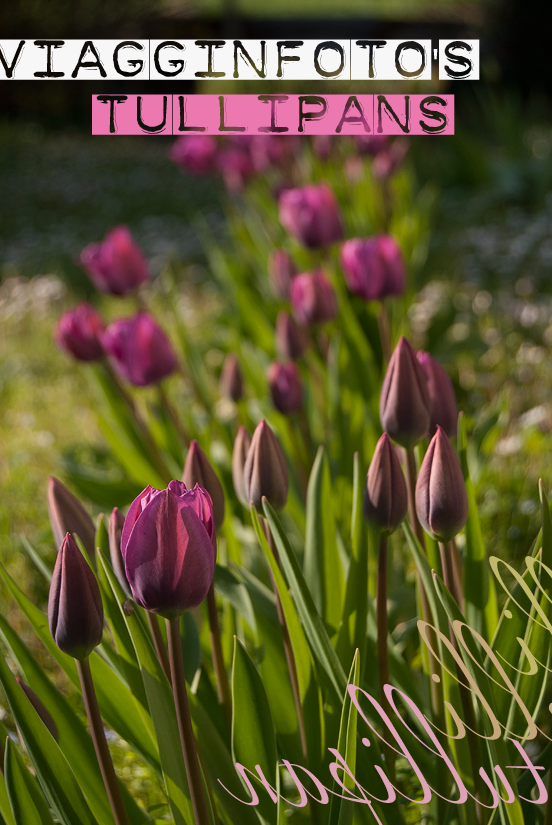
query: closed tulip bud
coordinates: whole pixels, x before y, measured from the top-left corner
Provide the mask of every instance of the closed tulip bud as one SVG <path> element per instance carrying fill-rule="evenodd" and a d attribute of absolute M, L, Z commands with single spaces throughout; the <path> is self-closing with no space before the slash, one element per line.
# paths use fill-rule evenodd
<path fill-rule="evenodd" d="M 182 479 L 187 488 L 191 490 L 196 484 L 205 489 L 211 497 L 214 515 L 214 520 L 217 531 L 221 528 L 224 519 L 225 507 L 224 494 L 219 480 L 210 462 L 196 440 L 191 441 L 186 459 Z"/>
<path fill-rule="evenodd" d="M 92 561 L 95 557 L 95 527 L 91 518 L 81 503 L 68 489 L 62 482 L 52 476 L 49 480 L 47 498 L 50 523 L 56 546 L 59 549 L 67 533 L 78 536 Z"/>
<path fill-rule="evenodd" d="M 339 207 L 334 193 L 326 183 L 311 185 L 285 190 L 279 196 L 279 219 L 284 228 L 308 248 L 318 248 L 331 245 L 343 237 L 343 230 Z"/>
<path fill-rule="evenodd" d="M 290 254 L 285 249 L 278 248 L 271 250 L 268 260 L 268 272 L 269 280 L 272 290 L 276 297 L 286 300 L 289 298 L 289 292 L 293 278 L 298 272 L 297 268 Z"/>
<path fill-rule="evenodd" d="M 441 427 L 437 426 L 436 432 L 430 443 L 419 472 L 415 494 L 417 515 L 422 526 L 431 536 L 444 544 L 454 538 L 464 527 L 468 516 L 468 500 L 461 466 L 448 438 Z"/>
<path fill-rule="evenodd" d="M 116 369 L 121 376 L 136 386 L 147 386 L 158 382 L 173 372 L 178 365 L 175 353 L 165 333 L 153 318 L 147 313 L 141 312 L 133 317 L 116 320 L 108 326 L 102 338 L 102 343 L 106 352 L 113 360 Z"/>
<path fill-rule="evenodd" d="M 243 378 L 238 359 L 234 353 L 229 353 L 225 359 L 221 373 L 219 387 L 221 397 L 230 398 L 233 402 L 238 402 L 243 396 Z"/>
<path fill-rule="evenodd" d="M 457 432 L 458 411 L 454 389 L 451 380 L 442 365 L 427 352 L 419 350 L 416 354 L 426 376 L 430 402 L 430 421 L 429 436 L 433 437 L 436 431 L 437 426 L 441 426 L 449 437 L 455 437 Z"/>
<path fill-rule="evenodd" d="M 337 300 L 332 286 L 326 276 L 320 269 L 312 273 L 303 273 L 296 276 L 293 281 L 290 290 L 290 299 L 294 315 L 298 322 L 303 325 L 323 324 L 332 320 L 337 316 L 338 311 Z"/>
<path fill-rule="evenodd" d="M 404 519 L 407 513 L 408 501 L 406 484 L 401 465 L 389 436 L 385 432 L 378 441 L 367 476 L 363 505 L 363 514 L 366 521 L 377 533 L 387 536 L 394 532 Z"/>
<path fill-rule="evenodd" d="M 415 355 L 410 343 L 402 335 L 392 355 L 384 379 L 380 399 L 380 418 L 382 426 L 392 439 L 407 449 L 412 448 L 428 431 L 430 420 L 430 401 L 425 374 Z"/>
<path fill-rule="evenodd" d="M 85 302 L 75 308 L 64 313 L 59 320 L 54 336 L 56 342 L 58 346 L 77 360 L 87 362 L 100 360 L 104 355 L 100 339 L 104 329 L 104 324 L 101 316 L 94 307 Z"/>
<path fill-rule="evenodd" d="M 372 238 L 355 238 L 345 241 L 341 248 L 340 254 L 341 264 L 348 287 L 355 294 L 367 301 L 380 300 L 388 296 L 395 296 L 403 294 L 405 287 L 405 265 L 401 250 L 397 242 L 391 235 L 380 235 Z"/>
<path fill-rule="evenodd" d="M 243 472 L 245 500 L 252 503 L 258 511 L 262 513 L 262 500 L 265 496 L 271 506 L 277 511 L 282 510 L 286 504 L 289 484 L 287 467 L 284 456 L 276 438 L 265 420 L 262 420 L 255 429 L 247 455 Z"/>
<path fill-rule="evenodd" d="M 102 242 L 90 244 L 81 251 L 80 262 L 94 285 L 98 290 L 119 296 L 127 294 L 149 279 L 150 275 L 145 257 L 141 249 L 134 240 L 127 226 L 116 226 L 107 232 Z"/>
<path fill-rule="evenodd" d="M 131 598 L 132 594 L 126 576 L 124 562 L 121 551 L 121 537 L 124 525 L 125 519 L 116 506 L 112 512 L 109 523 L 108 536 L 109 534 L 109 545 L 111 562 L 113 570 L 126 596 Z"/>
<path fill-rule="evenodd" d="M 169 158 L 178 166 L 190 173 L 196 175 L 204 175 L 214 170 L 216 166 L 217 154 L 217 144 L 213 137 L 206 135 L 187 135 L 179 138 L 173 145 L 169 153 Z"/>
<path fill-rule="evenodd" d="M 233 445 L 232 462 L 232 477 L 234 489 L 238 499 L 245 507 L 249 507 L 249 502 L 246 496 L 244 482 L 244 467 L 247 455 L 251 442 L 251 436 L 244 426 L 240 425 Z"/>
<path fill-rule="evenodd" d="M 48 619 L 51 635 L 60 650 L 76 659 L 85 659 L 102 640 L 103 624 L 103 607 L 98 583 L 92 571 L 71 535 L 67 533 L 59 550 L 50 586 L 48 606 Z"/>
<path fill-rule="evenodd" d="M 276 350 L 281 357 L 291 360 L 298 360 L 302 355 L 305 349 L 305 339 L 304 334 L 290 314 L 283 309 L 278 315 L 276 323 Z"/>
<path fill-rule="evenodd" d="M 284 364 L 277 362 L 273 362 L 270 366 L 267 373 L 267 378 L 271 394 L 273 404 L 278 411 L 286 415 L 294 413 L 301 409 L 303 397 L 303 389 L 299 372 L 297 365 L 291 362 Z"/>
<path fill-rule="evenodd" d="M 36 694 L 23 680 L 16 676 L 16 680 L 24 692 L 37 713 L 39 717 L 54 739 L 57 743 L 59 740 L 59 736 L 57 726 L 53 718 L 40 699 Z"/>
<path fill-rule="evenodd" d="M 148 487 L 136 498 L 129 508 L 121 538 L 121 549 L 125 563 L 126 576 L 135 601 L 149 611 L 170 619 L 198 606 L 206 597 L 214 575 L 216 555 L 215 551 L 212 506 L 210 497 L 204 492 L 199 503 L 197 490 L 188 490 L 182 482 L 172 480 L 166 490 L 161 491 Z M 200 509 L 203 517 L 197 514 Z M 209 533 L 206 524 L 211 526 Z"/>

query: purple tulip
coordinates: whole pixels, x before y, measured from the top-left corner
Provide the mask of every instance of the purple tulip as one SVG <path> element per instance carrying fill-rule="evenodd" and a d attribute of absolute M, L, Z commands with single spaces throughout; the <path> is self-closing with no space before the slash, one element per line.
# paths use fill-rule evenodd
<path fill-rule="evenodd" d="M 268 270 L 269 280 L 272 290 L 276 297 L 286 300 L 289 298 L 289 293 L 292 281 L 298 271 L 290 254 L 285 249 L 277 248 L 270 251 L 268 262 Z"/>
<path fill-rule="evenodd" d="M 410 143 L 408 139 L 397 138 L 389 147 L 377 153 L 372 164 L 372 175 L 377 180 L 385 180 L 395 173 L 402 163 L 408 151 Z"/>
<path fill-rule="evenodd" d="M 278 362 L 273 362 L 270 366 L 267 373 L 267 378 L 273 403 L 276 409 L 283 414 L 289 415 L 300 410 L 302 406 L 303 396 L 303 389 L 299 371 L 296 364 L 292 362 L 283 364 Z"/>
<path fill-rule="evenodd" d="M 468 500 L 462 470 L 457 456 L 447 436 L 441 427 L 437 426 L 436 433 L 430 443 L 419 471 L 415 492 L 416 508 L 418 518 L 425 531 L 440 542 L 446 543 L 456 536 L 463 528 L 468 518 Z"/>
<path fill-rule="evenodd" d="M 250 177 L 255 173 L 255 167 L 250 152 L 250 148 L 249 139 L 240 139 L 236 137 L 220 152 L 217 159 L 219 168 L 222 172 L 227 189 L 231 192 L 238 192 L 242 191 Z"/>
<path fill-rule="evenodd" d="M 367 523 L 380 534 L 387 536 L 396 530 L 406 516 L 408 505 L 407 489 L 403 472 L 392 442 L 385 432 L 378 441 L 368 472 L 363 504 L 363 514 Z"/>
<path fill-rule="evenodd" d="M 249 502 L 246 496 L 244 484 L 244 468 L 247 455 L 251 442 L 251 436 L 244 426 L 240 425 L 233 445 L 232 462 L 232 477 L 234 489 L 238 499 L 245 507 L 249 507 Z"/>
<path fill-rule="evenodd" d="M 322 324 L 333 320 L 337 315 L 338 311 L 337 300 L 332 285 L 325 275 L 320 269 L 312 273 L 303 273 L 296 276 L 293 281 L 290 290 L 290 300 L 294 314 L 298 322 L 303 325 Z"/>
<path fill-rule="evenodd" d="M 211 499 L 216 529 L 219 530 L 223 523 L 225 511 L 225 501 L 222 486 L 210 462 L 196 440 L 191 440 L 183 472 L 183 483 L 190 490 L 197 485 L 207 491 Z"/>
<path fill-rule="evenodd" d="M 302 355 L 306 346 L 304 331 L 297 324 L 290 314 L 283 309 L 277 316 L 276 327 L 276 349 L 279 355 L 283 358 L 291 360 L 298 360 Z"/>
<path fill-rule="evenodd" d="M 198 606 L 206 597 L 214 575 L 216 555 L 214 544 L 215 529 L 211 499 L 207 492 L 198 486 L 189 491 L 182 482 L 174 480 L 163 492 L 148 486 L 134 501 L 129 509 L 122 532 L 121 549 L 125 564 L 126 575 L 135 601 L 147 610 L 170 619 Z"/>
<path fill-rule="evenodd" d="M 77 360 L 88 362 L 100 360 L 104 354 L 100 339 L 104 329 L 104 324 L 101 316 L 95 308 L 84 301 L 74 309 L 64 312 L 59 321 L 54 336 L 57 345 Z"/>
<path fill-rule="evenodd" d="M 256 428 L 254 432 L 245 462 L 243 473 L 243 480 L 245 500 L 253 503 L 254 507 L 262 513 L 262 500 L 264 496 L 276 511 L 282 510 L 287 500 L 289 482 L 287 467 L 283 453 L 272 431 L 264 419 Z"/>
<path fill-rule="evenodd" d="M 221 397 L 228 398 L 237 403 L 243 396 L 243 377 L 237 356 L 233 353 L 229 353 L 225 359 L 221 373 L 219 385 L 219 389 Z"/>
<path fill-rule="evenodd" d="M 426 376 L 430 402 L 430 424 L 428 435 L 433 438 L 438 425 L 442 428 L 450 438 L 455 437 L 457 433 L 458 412 L 455 394 L 451 380 L 442 365 L 427 352 L 420 350 L 415 353 L 423 369 Z"/>
<path fill-rule="evenodd" d="M 213 137 L 206 135 L 187 135 L 179 138 L 173 145 L 169 153 L 169 158 L 178 166 L 195 175 L 203 175 L 213 171 L 216 167 L 217 155 L 217 144 Z"/>
<path fill-rule="evenodd" d="M 48 606 L 48 621 L 51 634 L 58 647 L 66 654 L 80 660 L 84 659 L 101 643 L 103 630 L 103 607 L 99 587 L 95 576 L 72 537 L 68 532 L 59 550 L 50 586 Z"/>
<path fill-rule="evenodd" d="M 388 136 L 382 135 L 357 135 L 354 139 L 355 145 L 357 150 L 360 154 L 364 154 L 374 156 L 386 149 L 389 142 Z"/>
<path fill-rule="evenodd" d="M 287 189 L 282 192 L 279 199 L 279 218 L 282 225 L 289 233 L 309 248 L 317 248 L 330 245 L 344 237 L 339 207 L 333 191 L 326 183 L 316 185 L 306 185 L 299 188 Z"/>
<path fill-rule="evenodd" d="M 380 418 L 382 426 L 392 439 L 407 449 L 411 448 L 427 433 L 430 422 L 430 401 L 425 374 L 414 353 L 412 347 L 405 337 L 402 335 L 391 357 L 383 382 L 380 399 Z"/>
<path fill-rule="evenodd" d="M 355 294 L 368 301 L 375 300 L 381 300 L 388 296 L 395 296 L 403 294 L 405 287 L 405 264 L 399 245 L 393 237 L 388 235 L 381 235 L 371 238 L 353 238 L 344 242 L 340 251 L 341 264 L 348 287 Z"/>
<path fill-rule="evenodd" d="M 133 317 L 116 320 L 109 325 L 103 334 L 102 341 L 105 352 L 112 357 L 117 370 L 121 376 L 136 386 L 146 386 L 157 382 L 172 373 L 177 367 L 177 358 L 165 333 L 151 316 L 143 311 Z"/>
<path fill-rule="evenodd" d="M 82 504 L 61 481 L 51 476 L 48 483 L 47 500 L 50 523 L 56 546 L 59 549 L 67 533 L 78 536 L 91 560 L 94 560 L 96 547 L 95 536 L 96 531 L 92 519 Z"/>
<path fill-rule="evenodd" d="M 110 229 L 106 234 L 102 242 L 90 244 L 83 249 L 80 255 L 80 262 L 95 286 L 98 290 L 120 296 L 127 294 L 149 279 L 150 275 L 147 262 L 141 249 L 134 240 L 127 226 L 121 225 Z"/>

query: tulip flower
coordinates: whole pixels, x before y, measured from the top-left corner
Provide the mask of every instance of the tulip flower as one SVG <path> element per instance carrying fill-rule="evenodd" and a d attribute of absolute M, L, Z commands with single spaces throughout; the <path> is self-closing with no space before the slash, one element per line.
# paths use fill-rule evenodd
<path fill-rule="evenodd" d="M 457 535 L 465 525 L 468 515 L 468 500 L 462 471 L 458 458 L 442 428 L 438 425 L 436 432 L 429 445 L 420 469 L 416 486 L 416 509 L 419 520 L 425 531 L 438 541 L 445 544 Z"/>
<path fill-rule="evenodd" d="M 228 398 L 237 403 L 243 396 L 243 377 L 237 356 L 233 353 L 229 353 L 225 359 L 221 373 L 219 385 L 219 390 L 222 397 Z"/>
<path fill-rule="evenodd" d="M 111 563 L 114 572 L 123 590 L 129 599 L 133 597 L 126 577 L 124 562 L 121 551 L 121 537 L 125 519 L 116 506 L 112 512 L 109 523 L 108 532 Z"/>
<path fill-rule="evenodd" d="M 270 366 L 267 373 L 267 378 L 273 403 L 276 409 L 283 414 L 288 415 L 299 411 L 302 407 L 303 395 L 303 389 L 299 372 L 297 366 L 291 362 L 284 364 L 277 362 L 273 362 Z"/>
<path fill-rule="evenodd" d="M 50 523 L 56 546 L 59 549 L 67 533 L 78 536 L 92 561 L 95 557 L 95 527 L 91 518 L 81 503 L 68 489 L 62 482 L 52 476 L 49 480 L 47 498 Z"/>
<path fill-rule="evenodd" d="M 377 153 L 372 164 L 372 175 L 377 180 L 387 180 L 400 167 L 408 151 L 410 145 L 408 139 L 396 138 L 389 147 Z"/>
<path fill-rule="evenodd" d="M 343 230 L 339 207 L 333 191 L 326 183 L 314 185 L 306 185 L 302 187 L 284 190 L 279 196 L 279 218 L 282 225 L 290 234 L 308 248 L 318 248 L 331 245 L 343 237 Z"/>
<path fill-rule="evenodd" d="M 358 135 L 354 137 L 355 147 L 359 153 L 368 155 L 375 156 L 386 148 L 389 142 L 388 136 L 382 135 Z"/>
<path fill-rule="evenodd" d="M 16 680 L 26 695 L 39 717 L 54 739 L 57 743 L 59 740 L 59 736 L 57 726 L 52 716 L 46 708 L 43 703 L 37 695 L 23 680 L 16 676 Z"/>
<path fill-rule="evenodd" d="M 221 527 L 224 519 L 225 507 L 224 493 L 219 480 L 210 462 L 196 440 L 192 440 L 187 455 L 183 472 L 183 482 L 190 491 L 196 484 L 207 491 L 211 499 L 215 526 L 218 531 Z"/>
<path fill-rule="evenodd" d="M 169 152 L 169 157 L 174 163 L 188 172 L 195 175 L 203 175 L 213 171 L 216 167 L 217 155 L 217 144 L 213 137 L 206 135 L 189 135 L 180 137 L 174 144 Z"/>
<path fill-rule="evenodd" d="M 72 537 L 67 533 L 59 550 L 51 581 L 48 605 L 48 619 L 50 631 L 55 642 L 61 651 L 78 660 L 86 659 L 97 645 L 101 644 L 103 629 L 103 609 L 99 587 L 95 576 Z"/>
<path fill-rule="evenodd" d="M 58 346 L 77 360 L 87 362 L 100 360 L 104 354 L 100 339 L 104 329 L 102 317 L 94 307 L 84 301 L 75 308 L 67 311 L 61 316 L 54 334 L 54 338 Z"/>
<path fill-rule="evenodd" d="M 290 290 L 290 299 L 294 315 L 298 322 L 303 325 L 323 324 L 332 320 L 337 316 L 338 311 L 337 300 L 332 286 L 326 276 L 320 269 L 312 273 L 303 273 L 296 276 L 293 280 Z"/>
<path fill-rule="evenodd" d="M 405 288 L 405 264 L 399 245 L 393 237 L 388 235 L 381 235 L 371 238 L 355 238 L 344 241 L 340 253 L 341 264 L 348 287 L 355 294 L 367 301 L 384 299 L 385 297 L 401 295 Z"/>
<path fill-rule="evenodd" d="M 384 379 L 380 399 L 380 419 L 383 428 L 393 440 L 409 450 L 427 433 L 430 422 L 430 401 L 425 374 L 415 355 L 410 343 L 402 335 L 392 355 Z"/>
<path fill-rule="evenodd" d="M 287 300 L 292 281 L 298 271 L 291 256 L 285 249 L 276 248 L 270 251 L 268 262 L 268 271 L 269 279 L 272 290 L 276 297 Z"/>
<path fill-rule="evenodd" d="M 107 232 L 102 242 L 90 244 L 81 251 L 80 258 L 81 264 L 98 290 L 120 296 L 127 294 L 149 279 L 150 275 L 147 263 L 142 250 L 134 240 L 127 226 L 116 226 Z"/>
<path fill-rule="evenodd" d="M 233 446 L 232 461 L 232 477 L 234 489 L 238 499 L 244 507 L 249 507 L 249 502 L 245 493 L 244 478 L 244 468 L 247 455 L 251 442 L 251 436 L 243 425 L 239 427 Z"/>
<path fill-rule="evenodd" d="M 220 152 L 217 159 L 219 168 L 222 172 L 227 189 L 231 192 L 238 192 L 242 191 L 247 181 L 255 173 L 255 167 L 249 151 L 248 144 L 234 140 L 222 150 Z"/>
<path fill-rule="evenodd" d="M 302 355 L 305 349 L 305 343 L 304 334 L 292 317 L 287 311 L 283 310 L 277 315 L 276 328 L 276 350 L 281 357 L 291 360 L 298 360 Z"/>
<path fill-rule="evenodd" d="M 408 507 L 407 488 L 401 465 L 389 436 L 385 432 L 378 441 L 368 472 L 363 504 L 363 514 L 366 521 L 376 532 L 384 536 L 388 536 L 397 529 L 406 516 Z"/>
<path fill-rule="evenodd" d="M 177 368 L 178 362 L 173 349 L 165 333 L 153 318 L 145 312 L 141 312 L 133 317 L 116 320 L 109 325 L 103 334 L 102 343 L 105 351 L 112 359 L 119 374 L 135 386 L 146 386 L 157 382 L 170 374 Z"/>
<path fill-rule="evenodd" d="M 244 467 L 243 478 L 245 500 L 252 503 L 258 511 L 262 512 L 262 500 L 264 496 L 276 511 L 282 510 L 287 500 L 289 482 L 287 467 L 283 453 L 272 431 L 264 418 L 255 429 L 247 455 Z"/>
<path fill-rule="evenodd" d="M 455 437 L 457 432 L 458 411 L 454 389 L 451 380 L 442 365 L 427 352 L 420 350 L 416 354 L 417 358 L 423 369 L 426 376 L 430 402 L 430 425 L 428 434 L 431 438 L 435 434 L 437 426 L 441 426 L 450 438 Z"/>
<path fill-rule="evenodd" d="M 214 526 L 211 499 L 200 487 L 189 491 L 181 481 L 171 481 L 167 489 L 162 491 L 148 487 L 134 500 L 129 509 L 121 535 L 121 550 L 125 564 L 125 572 L 135 601 L 147 610 L 167 618 L 172 619 L 197 606 L 205 599 L 213 578 L 215 566 L 215 552 L 212 541 Z M 203 519 L 197 514 L 199 496 L 203 497 L 202 505 Z"/>

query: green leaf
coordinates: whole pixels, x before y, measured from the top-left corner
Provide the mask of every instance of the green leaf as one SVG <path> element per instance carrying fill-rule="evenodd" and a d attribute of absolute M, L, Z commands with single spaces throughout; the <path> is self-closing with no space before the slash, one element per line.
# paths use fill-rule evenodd
<path fill-rule="evenodd" d="M 12 741 L 8 737 L 6 741 L 4 771 L 6 787 L 16 825 L 53 825 L 53 821 L 48 807 L 34 777 L 30 774 Z"/>
<path fill-rule="evenodd" d="M 37 568 L 48 582 L 51 580 L 53 569 L 42 557 L 25 536 L 21 536 L 20 538 L 23 546 L 29 556 Z"/>
<path fill-rule="evenodd" d="M 256 626 L 255 615 L 249 594 L 247 588 L 244 583 L 237 578 L 227 567 L 217 564 L 216 566 L 214 579 L 216 591 L 222 596 L 227 599 L 237 612 L 247 623 L 253 632 L 256 633 Z"/>
<path fill-rule="evenodd" d="M 5 780 L 0 771 L 0 825 L 16 825 L 13 815 L 6 787 Z M 8 736 L 4 734 L 4 729 L 2 724 L 2 728 L 0 731 L 5 742 Z"/>
<path fill-rule="evenodd" d="M 318 611 L 327 626 L 335 631 L 339 626 L 341 617 L 344 592 L 344 578 L 336 541 L 336 525 L 333 507 L 334 496 L 328 461 L 323 446 L 320 445 L 310 475 L 307 493 L 306 518 L 306 533 L 304 559 L 304 576 Z"/>

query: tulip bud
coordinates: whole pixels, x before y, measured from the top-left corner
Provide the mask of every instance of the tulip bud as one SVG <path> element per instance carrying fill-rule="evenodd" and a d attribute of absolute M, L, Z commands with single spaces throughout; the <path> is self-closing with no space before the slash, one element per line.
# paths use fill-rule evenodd
<path fill-rule="evenodd" d="M 206 597 L 212 582 L 215 568 L 214 531 L 211 498 L 204 492 L 199 503 L 197 490 L 187 490 L 182 482 L 172 481 L 166 490 L 161 491 L 148 487 L 131 504 L 126 518 L 121 540 L 121 550 L 125 563 L 126 575 L 135 601 L 144 608 L 171 620 L 198 606 Z M 209 534 L 206 524 L 211 525 Z M 200 509 L 203 517 L 197 515 Z"/>
<path fill-rule="evenodd" d="M 150 278 L 148 266 L 142 250 L 134 240 L 127 226 L 116 226 L 107 232 L 102 242 L 90 244 L 81 251 L 80 262 L 96 288 L 100 291 L 122 296 L 135 289 Z"/>
<path fill-rule="evenodd" d="M 291 362 L 284 364 L 277 362 L 273 362 L 268 369 L 267 376 L 273 403 L 276 409 L 283 414 L 288 415 L 298 411 L 302 406 L 303 394 L 303 389 L 299 372 L 297 365 Z"/>
<path fill-rule="evenodd" d="M 298 360 L 302 355 L 305 349 L 305 345 L 304 334 L 290 314 L 286 310 L 281 310 L 277 317 L 276 326 L 276 350 L 281 357 L 291 360 Z"/>
<path fill-rule="evenodd" d="M 220 152 L 217 159 L 219 168 L 222 172 L 224 181 L 227 188 L 230 192 L 239 192 L 243 190 L 248 180 L 255 172 L 255 167 L 249 149 L 249 141 L 245 141 L 239 136 L 234 136 L 234 140 Z"/>
<path fill-rule="evenodd" d="M 233 402 L 238 402 L 243 396 L 243 378 L 238 359 L 234 353 L 229 353 L 225 359 L 221 373 L 219 387 L 221 397 L 230 398 Z"/>
<path fill-rule="evenodd" d="M 381 235 L 371 238 L 355 238 L 344 241 L 340 253 L 341 265 L 349 288 L 352 292 L 367 301 L 376 300 L 381 300 L 386 297 L 400 295 L 404 292 L 405 284 L 405 264 L 399 245 L 393 237 L 388 235 Z"/>
<path fill-rule="evenodd" d="M 66 534 L 77 535 L 85 548 L 89 558 L 93 561 L 95 557 L 95 527 L 91 518 L 81 503 L 68 489 L 62 482 L 52 476 L 49 480 L 47 498 L 50 523 L 56 546 L 59 550 Z"/>
<path fill-rule="evenodd" d="M 288 472 L 284 456 L 276 438 L 265 420 L 262 420 L 255 429 L 247 455 L 243 471 L 244 491 L 246 502 L 252 502 L 256 509 L 262 513 L 262 500 L 264 496 L 276 511 L 282 510 L 286 503 L 288 492 Z"/>
<path fill-rule="evenodd" d="M 279 218 L 282 225 L 289 233 L 309 248 L 317 248 L 330 245 L 344 237 L 339 207 L 334 193 L 326 183 L 316 185 L 306 185 L 302 187 L 284 190 L 280 195 L 279 202 Z"/>
<path fill-rule="evenodd" d="M 88 362 L 100 360 L 104 355 L 101 343 L 101 338 L 104 328 L 103 320 L 97 310 L 85 301 L 75 308 L 64 313 L 59 320 L 54 336 L 57 345 L 77 360 Z"/>
<path fill-rule="evenodd" d="M 130 598 L 132 596 L 126 576 L 123 557 L 121 551 L 121 537 L 125 521 L 124 517 L 120 512 L 116 506 L 112 512 L 109 523 L 108 536 L 109 534 L 109 545 L 111 562 L 113 570 L 126 596 Z"/>
<path fill-rule="evenodd" d="M 402 163 L 408 151 L 410 145 L 408 139 L 396 138 L 389 147 L 377 153 L 372 164 L 372 174 L 375 180 L 385 180 L 395 173 Z"/>
<path fill-rule="evenodd" d="M 338 312 L 337 301 L 333 288 L 326 276 L 320 269 L 312 273 L 303 273 L 296 276 L 293 281 L 290 290 L 290 300 L 294 314 L 298 322 L 303 325 L 322 324 L 331 321 L 336 317 Z"/>
<path fill-rule="evenodd" d="M 415 491 L 416 509 L 419 521 L 428 533 L 439 542 L 446 543 L 456 536 L 465 525 L 468 515 L 468 500 L 463 475 L 459 461 L 443 429 L 438 425 L 436 433 L 430 443 L 419 472 Z"/>
<path fill-rule="evenodd" d="M 457 433 L 458 412 L 454 390 L 451 380 L 442 365 L 427 352 L 419 350 L 416 354 L 426 376 L 430 402 L 430 421 L 429 436 L 433 437 L 436 431 L 437 425 L 441 426 L 450 438 L 455 437 Z"/>
<path fill-rule="evenodd" d="M 392 439 L 407 449 L 412 448 L 427 432 L 430 421 L 430 400 L 424 371 L 418 361 L 410 344 L 402 335 L 392 355 L 384 379 L 380 399 L 380 418 L 382 426 Z"/>
<path fill-rule="evenodd" d="M 165 333 L 153 318 L 146 313 L 141 312 L 133 317 L 116 320 L 107 327 L 102 338 L 102 344 L 107 354 L 112 357 L 115 366 L 120 375 L 135 386 L 145 386 L 156 383 L 173 372 L 177 367 L 177 359 L 173 349 Z"/>
<path fill-rule="evenodd" d="M 206 135 L 187 135 L 179 138 L 173 145 L 169 153 L 169 157 L 174 163 L 188 172 L 195 175 L 204 175 L 214 170 L 216 165 L 217 151 L 217 144 L 213 137 Z"/>
<path fill-rule="evenodd" d="M 212 501 L 216 531 L 220 529 L 224 520 L 225 506 L 224 494 L 219 480 L 210 462 L 196 440 L 192 440 L 187 454 L 183 474 L 183 482 L 190 491 L 196 484 L 208 491 Z"/>
<path fill-rule="evenodd" d="M 232 476 L 234 489 L 238 499 L 245 507 L 249 507 L 249 503 L 245 493 L 244 480 L 244 467 L 247 455 L 251 442 L 251 436 L 244 426 L 240 426 L 237 433 L 233 446 L 232 461 Z"/>
<path fill-rule="evenodd" d="M 271 287 L 276 297 L 287 300 L 289 296 L 289 292 L 292 281 L 298 270 L 290 254 L 284 249 L 277 248 L 270 251 L 268 262 L 268 274 Z"/>
<path fill-rule="evenodd" d="M 385 135 L 368 135 L 358 135 L 354 137 L 354 140 L 357 151 L 361 154 L 365 155 L 374 156 L 386 149 L 389 142 L 389 137 Z"/>
<path fill-rule="evenodd" d="M 16 680 L 24 692 L 37 713 L 39 717 L 54 739 L 57 743 L 59 740 L 59 736 L 57 726 L 53 718 L 40 699 L 36 694 L 23 680 L 16 676 Z"/>
<path fill-rule="evenodd" d="M 51 634 L 59 649 L 76 659 L 85 659 L 102 640 L 103 624 L 103 607 L 98 583 L 92 571 L 71 535 L 67 533 L 59 550 L 50 586 L 48 606 L 48 621 Z"/>
<path fill-rule="evenodd" d="M 366 521 L 375 531 L 386 537 L 394 532 L 406 516 L 408 505 L 407 488 L 401 465 L 389 436 L 385 432 L 378 441 L 368 472 L 363 504 L 363 514 Z"/>

